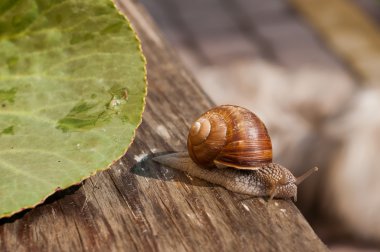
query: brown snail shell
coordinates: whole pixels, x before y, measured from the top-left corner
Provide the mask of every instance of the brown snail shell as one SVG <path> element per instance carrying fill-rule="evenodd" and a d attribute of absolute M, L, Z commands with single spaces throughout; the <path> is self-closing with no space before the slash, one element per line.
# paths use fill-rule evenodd
<path fill-rule="evenodd" d="M 316 166 L 297 178 L 286 168 L 278 164 L 272 163 L 272 144 L 266 128 L 262 121 L 253 113 L 241 107 L 229 105 L 225 105 L 211 109 L 205 113 L 193 123 L 190 129 L 187 144 L 189 153 L 176 153 L 158 156 L 153 159 L 157 162 L 182 171 L 199 178 L 224 187 L 234 192 L 257 196 L 269 196 L 269 199 L 278 198 L 293 198 L 296 202 L 297 194 L 297 186 L 303 181 L 318 170 Z M 205 167 L 216 167 L 221 168 L 230 167 L 235 169 L 205 169 Z"/>
<path fill-rule="evenodd" d="M 191 158 L 194 162 L 201 166 L 205 166 L 230 167 L 238 169 L 242 169 L 255 170 L 272 162 L 272 146 L 270 137 L 264 124 L 254 113 L 242 107 L 230 105 L 223 105 L 212 109 L 201 115 L 192 125 L 189 132 L 187 143 L 188 151 Z"/>

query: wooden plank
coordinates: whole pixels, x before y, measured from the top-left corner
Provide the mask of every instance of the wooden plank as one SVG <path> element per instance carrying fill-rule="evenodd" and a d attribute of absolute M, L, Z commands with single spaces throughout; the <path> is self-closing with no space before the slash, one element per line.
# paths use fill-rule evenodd
<path fill-rule="evenodd" d="M 196 37 L 181 17 L 176 1 L 166 0 L 154 1 L 154 5 L 151 0 L 143 0 L 141 1 L 153 16 L 163 32 L 165 36 L 170 42 L 173 46 L 181 46 L 181 49 L 177 51 L 181 54 L 185 53 L 190 50 L 192 52 L 181 59 L 185 60 L 189 62 L 191 66 L 199 64 L 207 64 L 209 60 L 205 54 L 204 55 L 203 50 L 199 45 L 199 44 L 194 38 Z"/>
<path fill-rule="evenodd" d="M 151 161 L 152 154 L 169 150 L 180 150 L 184 148 L 188 125 L 196 117 L 213 104 L 176 59 L 145 11 L 134 1 L 126 0 L 120 3 L 122 8 L 128 15 L 140 36 L 148 63 L 149 95 L 143 122 L 139 129 L 134 143 L 125 156 L 113 165 L 110 170 L 97 174 L 80 185 L 55 194 L 44 204 L 32 210 L 23 212 L 11 218 L 0 220 L 0 251 L 76 251 L 80 250 L 97 251 L 223 251 L 239 250 L 243 251 L 327 251 L 326 247 L 318 238 L 293 203 L 289 201 L 275 200 L 268 202 L 258 198 L 247 200 L 245 196 L 235 194 L 168 168 L 161 167 Z"/>
<path fill-rule="evenodd" d="M 192 40 L 195 51 L 195 54 L 201 54 L 206 60 L 207 65 L 217 62 L 228 62 L 238 57 L 245 56 L 254 56 L 260 53 L 254 41 L 251 40 L 245 36 L 244 32 L 240 30 L 239 25 L 230 14 L 230 11 L 225 9 L 220 3 L 220 0 L 216 0 L 204 1 L 200 0 L 194 1 L 186 1 L 166 0 L 161 3 L 168 3 L 175 8 L 177 19 L 187 29 L 178 29 L 176 33 L 190 35 L 188 38 Z M 167 12 L 168 15 L 173 15 L 172 12 Z"/>
<path fill-rule="evenodd" d="M 288 71 L 298 70 L 302 67 L 323 67 L 330 69 L 339 70 L 341 67 L 338 61 L 324 46 L 319 39 L 307 25 L 292 9 L 286 1 L 278 0 L 268 0 L 264 1 L 256 0 L 238 0 L 233 2 L 229 1 L 230 5 L 236 5 L 235 16 L 245 20 L 246 26 L 251 26 L 255 27 L 256 37 L 259 37 L 267 47 L 262 47 L 261 50 L 270 49 L 274 57 L 274 62 L 287 68 Z"/>
<path fill-rule="evenodd" d="M 327 139 L 322 129 L 327 122 L 344 110 L 355 91 L 355 81 L 351 72 L 315 32 L 312 28 L 294 9 L 288 2 L 280 0 L 221 0 L 208 2 L 204 6 L 188 4 L 182 9 L 190 14 L 203 6 L 203 12 L 207 12 L 198 23 L 206 22 L 211 16 L 215 23 L 227 16 L 235 23 L 233 28 L 242 35 L 231 38 L 232 30 L 223 34 L 217 39 L 213 39 L 201 32 L 189 34 L 188 30 L 178 28 L 176 32 L 186 38 L 190 37 L 195 43 L 191 44 L 181 41 L 172 41 L 186 65 L 192 72 L 208 95 L 218 104 L 238 104 L 251 109 L 261 116 L 266 122 L 274 144 L 274 159 L 300 173 L 317 164 L 321 169 L 321 173 L 329 168 L 330 162 L 334 157 L 331 147 L 331 139 Z M 320 174 L 307 182 L 300 191 L 298 205 L 304 213 L 309 214 L 315 211 L 320 201 L 318 188 L 326 179 Z M 181 20 L 181 13 L 167 8 L 167 2 L 180 4 L 186 0 L 144 0 L 144 2 L 160 2 L 159 7 L 166 10 L 166 16 L 178 15 L 176 20 Z M 233 49 L 242 38 L 251 42 L 254 48 L 254 53 L 238 54 Z M 209 64 L 196 60 L 200 54 L 207 55 Z M 202 50 L 193 45 L 202 44 Z M 204 53 L 204 48 L 213 53 Z M 322 127 L 309 127 L 318 124 Z M 218 40 L 223 42 L 212 43 Z"/>
<path fill-rule="evenodd" d="M 331 1 L 329 0 L 290 0 L 297 8 L 312 24 L 320 33 L 330 45 L 341 57 L 347 61 L 354 71 L 368 83 L 379 85 L 377 84 L 380 79 L 380 34 L 375 22 L 350 1 L 340 0 Z"/>

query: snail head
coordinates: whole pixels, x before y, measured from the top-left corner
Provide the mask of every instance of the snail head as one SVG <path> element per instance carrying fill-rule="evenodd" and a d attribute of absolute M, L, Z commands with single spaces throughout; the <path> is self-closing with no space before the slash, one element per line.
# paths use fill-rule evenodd
<path fill-rule="evenodd" d="M 295 177 L 288 169 L 280 165 L 274 164 L 273 173 L 282 174 L 279 176 L 274 176 L 274 178 L 279 178 L 272 181 L 273 185 L 269 192 L 270 198 L 271 200 L 275 197 L 280 198 L 292 198 L 296 203 L 297 199 L 297 186 L 307 178 L 319 170 L 317 167 L 310 169 L 299 177 Z"/>

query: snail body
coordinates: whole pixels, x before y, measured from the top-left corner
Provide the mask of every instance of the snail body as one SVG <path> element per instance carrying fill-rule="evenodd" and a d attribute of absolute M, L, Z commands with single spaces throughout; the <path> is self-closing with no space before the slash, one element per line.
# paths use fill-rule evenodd
<path fill-rule="evenodd" d="M 188 153 L 178 153 L 160 156 L 153 159 L 158 162 L 183 171 L 191 175 L 222 186 L 232 191 L 258 197 L 265 196 L 272 198 L 297 198 L 297 185 L 319 168 L 314 168 L 297 178 L 286 168 L 278 164 L 272 162 L 272 146 L 270 137 L 264 123 L 252 112 L 244 108 L 231 105 L 224 105 L 212 109 L 201 115 L 190 127 L 187 143 Z"/>

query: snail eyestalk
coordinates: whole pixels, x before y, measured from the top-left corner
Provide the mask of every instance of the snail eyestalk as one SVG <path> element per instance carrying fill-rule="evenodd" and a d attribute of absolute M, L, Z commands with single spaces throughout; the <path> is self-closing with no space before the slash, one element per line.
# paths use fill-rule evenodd
<path fill-rule="evenodd" d="M 295 184 L 298 185 L 301 183 L 307 178 L 313 174 L 318 171 L 318 167 L 315 167 L 311 169 L 306 172 L 302 175 L 296 178 L 296 180 Z"/>

